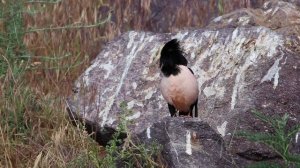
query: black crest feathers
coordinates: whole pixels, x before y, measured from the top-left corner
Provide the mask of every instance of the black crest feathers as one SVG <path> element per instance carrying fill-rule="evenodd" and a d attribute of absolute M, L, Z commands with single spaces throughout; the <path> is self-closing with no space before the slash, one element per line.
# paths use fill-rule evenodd
<path fill-rule="evenodd" d="M 160 63 L 160 67 L 162 72 L 165 76 L 176 75 L 180 72 L 180 69 L 178 67 L 178 65 L 182 65 L 187 66 L 187 61 L 183 54 L 184 54 L 182 50 L 181 49 L 179 42 L 177 39 L 172 39 L 172 40 L 166 43 L 163 48 L 161 52 Z"/>

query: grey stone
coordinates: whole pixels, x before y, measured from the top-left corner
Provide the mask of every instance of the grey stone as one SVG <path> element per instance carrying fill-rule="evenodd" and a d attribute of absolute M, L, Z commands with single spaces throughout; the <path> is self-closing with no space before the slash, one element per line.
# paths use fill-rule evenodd
<path fill-rule="evenodd" d="M 137 135 L 139 141 L 145 144 L 150 144 L 154 142 L 158 144 L 162 145 L 162 152 L 161 156 L 165 162 L 165 166 L 169 167 L 180 168 L 193 168 L 197 167 L 206 168 L 211 168 L 220 167 L 224 168 L 229 167 L 233 167 L 233 162 L 231 158 L 227 153 L 225 149 L 225 145 L 223 140 L 220 135 L 215 132 L 208 124 L 198 119 L 182 117 L 173 118 L 167 117 L 155 123 L 150 127 L 143 132 Z"/>
<path fill-rule="evenodd" d="M 260 8 L 256 9 L 247 8 L 241 9 L 235 11 L 216 18 L 210 22 L 206 28 L 212 29 L 229 28 L 244 27 L 263 26 L 286 35 L 297 34 L 299 33 L 300 25 L 300 14 L 299 1 L 288 0 L 291 2 L 287 2 L 279 0 L 271 0 L 264 3 Z"/>

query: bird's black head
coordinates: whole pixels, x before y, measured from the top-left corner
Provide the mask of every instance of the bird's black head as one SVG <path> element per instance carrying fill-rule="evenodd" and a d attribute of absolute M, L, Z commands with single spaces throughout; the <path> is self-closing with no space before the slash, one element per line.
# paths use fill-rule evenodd
<path fill-rule="evenodd" d="M 182 51 L 179 43 L 177 39 L 173 39 L 165 44 L 163 48 L 162 48 L 160 60 L 160 67 L 163 74 L 167 77 L 171 75 L 177 75 L 180 71 L 178 65 L 182 65 L 187 66 L 187 62 L 188 63 L 186 59 L 183 55 L 183 51 Z"/>

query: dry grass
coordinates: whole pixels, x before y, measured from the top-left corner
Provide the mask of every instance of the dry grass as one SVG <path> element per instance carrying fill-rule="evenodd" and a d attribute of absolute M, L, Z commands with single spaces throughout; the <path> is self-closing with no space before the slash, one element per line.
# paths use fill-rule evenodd
<path fill-rule="evenodd" d="M 100 49 L 101 44 L 106 38 L 100 35 L 98 23 L 102 21 L 96 10 L 104 3 L 100 1 L 91 1 L 67 0 L 51 4 L 31 3 L 15 0 L 15 1 L 1 1 L 2 18 L 1 23 L 1 64 L 6 66 L 1 73 L 1 85 L 0 114 L 1 118 L 0 129 L 0 167 L 89 167 L 98 164 L 93 162 L 94 158 L 100 159 L 103 154 L 103 148 L 91 140 L 81 128 L 77 128 L 70 124 L 65 114 L 65 98 L 71 91 L 72 84 L 76 78 L 85 68 Z M 67 25 L 67 28 L 52 29 L 56 27 L 63 27 Z M 20 35 L 25 31 L 25 37 Z M 21 17 L 15 16 L 21 13 Z"/>
<path fill-rule="evenodd" d="M 26 29 L 35 31 L 26 34 L 24 40 L 25 44 L 34 57 L 32 61 L 39 64 L 33 64 L 34 68 L 32 72 L 28 75 L 29 83 L 41 87 L 45 94 L 55 91 L 61 94 L 62 90 L 64 95 L 69 93 L 71 84 L 74 80 L 85 68 L 101 49 L 101 45 L 107 38 L 102 35 L 101 28 L 104 24 L 92 27 L 102 21 L 107 19 L 107 16 L 102 17 L 97 10 L 103 5 L 103 2 L 94 0 L 87 1 L 77 0 L 65 0 L 58 3 L 52 4 L 44 6 L 38 3 L 27 5 L 27 10 L 41 10 L 42 12 L 32 15 L 26 13 L 25 20 Z M 92 26 L 89 28 L 74 28 L 77 26 L 85 26 L 87 25 Z M 45 30 L 45 28 L 52 28 L 49 30 Z M 58 30 L 53 30 L 53 28 L 58 28 Z M 68 27 L 66 28 L 61 28 L 59 27 Z M 34 30 L 38 29 L 39 31 Z"/>
<path fill-rule="evenodd" d="M 23 0 L 1 0 L 0 5 L 0 105 L 0 162 L 0 167 L 99 167 L 99 161 L 105 153 L 102 147 L 93 142 L 83 130 L 72 126 L 65 115 L 65 97 L 69 95 L 74 81 L 84 70 L 100 51 L 103 44 L 119 35 L 123 32 L 129 30 L 174 31 L 181 28 L 189 26 L 201 27 L 211 17 L 219 13 L 205 13 L 205 9 L 215 10 L 219 1 L 215 0 L 203 7 L 198 3 L 194 4 L 184 0 L 180 8 L 175 15 L 175 21 L 163 28 L 159 20 L 154 20 L 153 15 L 155 11 L 151 11 L 151 0 L 145 0 L 141 2 L 132 0 L 125 1 L 121 0 L 55 0 L 43 0 L 49 3 L 35 3 Z M 227 12 L 235 8 L 247 5 L 248 0 L 240 1 L 235 0 L 236 7 L 229 5 L 224 1 L 222 12 Z M 191 6 L 196 6 L 198 10 L 190 10 Z M 166 19 L 170 18 L 170 14 L 166 13 Z M 113 9 L 112 18 L 108 17 Z"/>

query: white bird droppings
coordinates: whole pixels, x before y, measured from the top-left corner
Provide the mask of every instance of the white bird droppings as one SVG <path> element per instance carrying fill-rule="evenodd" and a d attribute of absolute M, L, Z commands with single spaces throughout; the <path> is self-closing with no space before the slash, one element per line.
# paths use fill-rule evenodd
<path fill-rule="evenodd" d="M 216 93 L 213 87 L 205 87 L 205 89 L 203 89 L 203 92 L 207 98 L 208 97 L 215 95 Z"/>
<path fill-rule="evenodd" d="M 273 87 L 275 90 L 278 85 L 279 76 L 279 72 L 281 68 L 280 66 L 279 68 L 279 63 L 282 58 L 281 56 L 280 58 L 276 60 L 272 66 L 268 71 L 266 75 L 262 78 L 261 83 L 265 82 L 266 81 L 271 81 L 274 77 L 274 82 Z"/>
<path fill-rule="evenodd" d="M 219 132 L 222 136 L 223 137 L 224 137 L 226 132 L 226 127 L 228 123 L 226 120 L 221 126 L 217 126 L 218 133 Z"/>
<path fill-rule="evenodd" d="M 134 42 L 134 37 L 138 34 L 135 32 L 130 32 L 129 35 L 129 41 L 127 45 L 127 49 L 131 48 Z"/>
<path fill-rule="evenodd" d="M 236 37 L 237 39 L 238 32 L 238 28 L 237 28 L 233 31 L 232 35 L 232 39 L 233 41 Z"/>
<path fill-rule="evenodd" d="M 192 155 L 192 151 L 191 138 L 191 133 L 192 132 L 188 131 L 186 133 L 186 152 L 188 155 Z"/>
<path fill-rule="evenodd" d="M 213 18 L 213 22 L 217 22 L 221 21 L 222 17 L 223 16 L 220 16 L 216 17 L 214 20 Z"/>
<path fill-rule="evenodd" d="M 107 122 L 108 122 L 108 124 L 112 125 L 116 119 L 112 118 L 109 118 Z"/>
<path fill-rule="evenodd" d="M 138 83 L 134 82 L 132 84 L 133 89 L 135 90 L 137 88 L 137 84 Z"/>
<path fill-rule="evenodd" d="M 204 95 L 207 97 L 213 96 L 216 95 L 218 97 L 223 97 L 225 92 L 225 88 L 224 87 L 210 86 L 209 87 L 205 87 L 203 90 Z"/>
<path fill-rule="evenodd" d="M 250 21 L 250 17 L 248 16 L 243 16 L 244 17 L 240 17 L 238 20 L 239 23 L 244 26 L 247 25 Z"/>
<path fill-rule="evenodd" d="M 151 134 L 150 130 L 151 132 L 150 127 L 147 127 L 146 134 L 147 132 L 147 138 L 150 139 L 151 138 Z"/>
<path fill-rule="evenodd" d="M 180 32 L 173 36 L 172 39 L 176 38 L 177 39 L 180 41 L 181 40 L 186 36 L 187 36 L 189 32 L 187 31 L 185 32 Z"/>
<path fill-rule="evenodd" d="M 141 116 L 141 112 L 138 112 L 130 116 L 128 116 L 124 119 L 128 120 L 131 120 L 139 118 Z"/>
<path fill-rule="evenodd" d="M 148 92 L 147 95 L 145 96 L 145 100 L 147 100 L 150 99 L 154 93 L 157 91 L 153 90 L 151 87 L 149 90 L 147 89 Z M 151 90 L 150 90 L 151 89 Z"/>
<path fill-rule="evenodd" d="M 107 64 L 102 64 L 101 63 L 100 68 L 104 68 L 102 69 L 106 70 L 106 76 L 105 74 L 104 78 L 107 79 L 114 68 L 114 67 L 111 62 L 110 60 Z"/>
<path fill-rule="evenodd" d="M 127 107 L 128 109 L 132 109 L 133 108 L 135 103 L 137 103 L 133 100 L 127 103 Z"/>

